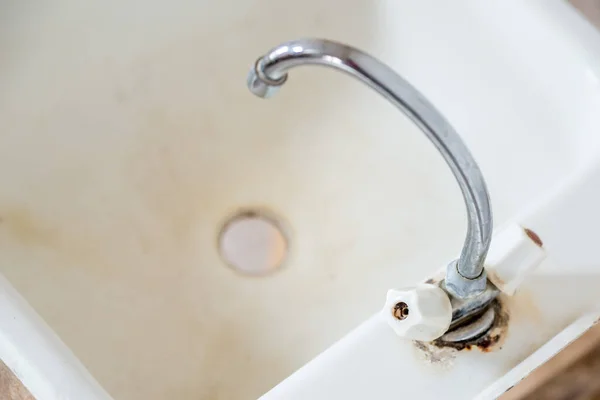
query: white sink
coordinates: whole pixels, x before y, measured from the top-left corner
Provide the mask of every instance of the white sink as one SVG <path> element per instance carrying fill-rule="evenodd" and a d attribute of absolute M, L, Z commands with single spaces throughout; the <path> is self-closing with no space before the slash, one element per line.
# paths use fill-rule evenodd
<path fill-rule="evenodd" d="M 416 282 L 458 254 L 467 225 L 459 188 L 439 154 L 411 122 L 371 91 L 347 77 L 318 68 L 298 70 L 276 100 L 259 101 L 244 86 L 247 69 L 258 56 L 281 41 L 306 36 L 331 38 L 359 47 L 387 63 L 423 92 L 453 124 L 474 154 L 488 183 L 497 225 L 564 180 L 593 154 L 599 140 L 590 128 L 599 122 L 598 68 L 599 59 L 580 38 L 599 43 L 589 26 L 560 1 L 502 1 L 486 4 L 472 0 L 381 1 L 353 0 L 349 2 L 268 0 L 234 2 L 92 1 L 61 0 L 42 5 L 14 1 L 0 16 L 2 63 L 0 74 L 0 270 L 114 399 L 255 399 L 327 347 L 381 306 L 387 288 Z M 218 253 L 218 235 L 228 217 L 243 209 L 267 211 L 287 228 L 290 253 L 282 269 L 263 277 L 247 277 L 227 267 Z"/>

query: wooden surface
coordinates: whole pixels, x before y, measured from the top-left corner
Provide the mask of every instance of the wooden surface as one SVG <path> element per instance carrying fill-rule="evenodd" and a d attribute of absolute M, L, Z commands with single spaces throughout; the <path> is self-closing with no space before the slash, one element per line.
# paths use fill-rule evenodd
<path fill-rule="evenodd" d="M 501 400 L 534 400 L 538 399 L 557 400 L 600 400 L 600 324 L 598 324 L 550 360 L 501 397 Z"/>
<path fill-rule="evenodd" d="M 549 381 L 540 387 L 535 392 L 523 397 L 524 400 L 545 399 L 568 400 L 577 400 L 600 399 L 600 347 L 596 347 L 587 355 L 577 362 L 555 376 Z"/>
<path fill-rule="evenodd" d="M 0 360 L 0 400 L 35 400 L 34 398 L 8 368 Z"/>

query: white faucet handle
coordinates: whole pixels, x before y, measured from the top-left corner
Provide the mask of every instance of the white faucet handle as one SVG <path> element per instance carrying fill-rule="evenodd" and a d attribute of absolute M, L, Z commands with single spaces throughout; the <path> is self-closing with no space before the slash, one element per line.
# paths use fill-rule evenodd
<path fill-rule="evenodd" d="M 440 287 L 430 284 L 420 284 L 414 288 L 398 289 L 390 289 L 387 294 L 386 303 L 381 312 L 382 316 L 399 336 L 409 339 L 424 341 L 432 341 L 443 335 L 449 328 L 452 317 L 452 308 L 449 297 Z"/>
<path fill-rule="evenodd" d="M 485 263 L 485 267 L 488 272 L 488 279 L 503 292 L 509 295 L 513 295 L 516 289 L 531 272 L 539 266 L 546 256 L 542 241 L 539 236 L 529 229 L 524 228 L 517 224 L 511 223 L 506 226 L 494 235 Z"/>

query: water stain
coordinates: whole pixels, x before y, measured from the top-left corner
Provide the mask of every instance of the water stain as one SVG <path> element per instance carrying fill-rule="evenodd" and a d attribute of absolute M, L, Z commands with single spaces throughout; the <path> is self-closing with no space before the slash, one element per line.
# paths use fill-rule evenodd
<path fill-rule="evenodd" d="M 316 69 L 298 73 L 282 98 L 266 104 L 249 94 L 243 83 L 249 62 L 274 43 L 273 31 L 288 39 L 298 36 L 317 13 L 329 22 L 312 33 L 347 40 L 359 46 L 380 42 L 379 14 L 368 1 L 352 1 L 347 15 L 340 15 L 337 3 L 312 2 L 299 13 L 288 14 L 285 3 L 270 1 L 228 9 L 211 3 L 176 10 L 183 5 L 152 5 L 131 36 L 131 26 L 120 17 L 112 19 L 111 6 L 101 7 L 103 19 L 86 12 L 75 19 L 92 28 L 89 35 L 71 35 L 78 47 L 96 49 L 82 58 L 60 46 L 53 47 L 52 62 L 44 64 L 45 54 L 32 47 L 30 59 L 60 71 L 55 80 L 24 73 L 13 81 L 24 83 L 6 96 L 17 113 L 2 125 L 0 152 L 6 184 L 0 192 L 0 201 L 27 204 L 26 210 L 0 206 L 3 259 L 20 261 L 5 268 L 11 279 L 22 287 L 25 296 L 115 398 L 239 399 L 259 396 L 327 345 L 327 328 L 303 350 L 296 345 L 315 326 L 324 326 L 320 319 L 310 316 L 283 324 L 279 288 L 303 289 L 305 298 L 296 307 L 313 311 L 331 291 L 319 293 L 308 269 L 292 282 L 283 275 L 283 284 L 238 281 L 220 264 L 213 240 L 223 218 L 240 207 L 258 204 L 285 205 L 287 209 L 316 210 L 313 214 L 297 213 L 307 221 L 331 214 L 332 204 L 349 204 L 348 198 L 366 177 L 355 177 L 351 168 L 363 170 L 372 160 L 362 153 L 392 146 L 397 126 L 393 120 L 394 135 L 372 135 L 370 117 L 379 107 L 370 106 L 346 128 L 328 130 L 328 126 L 339 127 L 339 119 L 362 104 L 346 93 L 369 92 L 343 76 L 331 76 Z M 62 22 L 59 7 L 55 16 L 43 22 L 45 44 L 66 42 L 55 37 L 74 25 Z M 282 16 L 265 30 L 265 8 Z M 332 231 L 341 231 L 336 213 L 331 224 L 320 224 Z M 347 154 L 349 141 L 351 153 L 360 151 L 362 162 Z M 341 269 L 353 273 L 335 254 Z M 139 15 L 135 6 L 123 11 Z M 265 341 L 265 332 L 279 333 Z M 349 216 L 365 214 L 360 207 Z M 232 23 L 233 15 L 247 24 Z M 76 182 L 71 174 L 84 171 Z M 38 90 L 51 85 L 57 91 Z M 25 66 L 37 71 L 34 61 Z M 18 182 L 9 175 L 17 170 Z M 386 132 L 387 122 L 377 127 Z"/>
<path fill-rule="evenodd" d="M 56 230 L 44 223 L 41 219 L 37 217 L 29 210 L 23 207 L 13 207 L 0 210 L 2 214 L 0 218 L 1 229 L 5 231 L 16 240 L 26 246 L 52 246 L 56 244 Z"/>

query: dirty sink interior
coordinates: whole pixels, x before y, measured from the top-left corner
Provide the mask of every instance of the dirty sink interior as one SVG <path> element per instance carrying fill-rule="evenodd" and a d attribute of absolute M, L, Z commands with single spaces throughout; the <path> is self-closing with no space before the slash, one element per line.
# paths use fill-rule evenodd
<path fill-rule="evenodd" d="M 341 74 L 314 67 L 296 71 L 278 97 L 264 102 L 246 91 L 245 75 L 256 58 L 281 41 L 308 36 L 332 38 L 359 47 L 392 66 L 436 105 L 468 143 L 488 182 L 497 226 L 571 171 L 588 151 L 579 133 L 588 122 L 588 111 L 568 105 L 569 94 L 586 86 L 576 67 L 544 68 L 539 63 L 552 57 L 548 43 L 566 48 L 572 44 L 544 16 L 543 2 L 408 1 L 287 1 L 90 1 L 63 0 L 41 4 L 9 0 L 0 16 L 0 243 L 0 270 L 115 399 L 246 399 L 258 397 L 381 307 L 387 288 L 413 284 L 458 255 L 466 227 L 464 206 L 457 184 L 439 154 L 411 122 L 369 89 Z M 267 213 L 286 230 L 286 259 L 282 267 L 265 276 L 247 276 L 226 265 L 219 253 L 219 235 L 229 217 L 243 210 Z"/>

